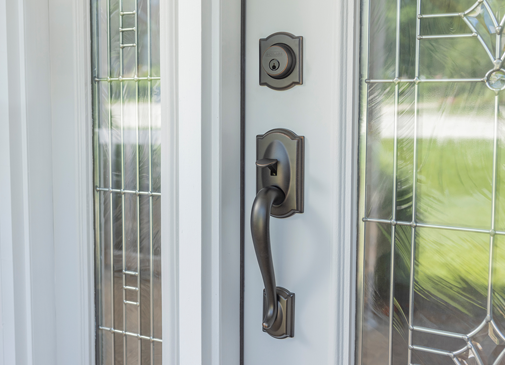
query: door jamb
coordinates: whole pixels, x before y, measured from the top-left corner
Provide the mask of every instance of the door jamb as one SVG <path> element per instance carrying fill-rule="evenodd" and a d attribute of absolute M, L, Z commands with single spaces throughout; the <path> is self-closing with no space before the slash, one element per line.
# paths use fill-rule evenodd
<path fill-rule="evenodd" d="M 95 275 L 94 256 L 95 252 L 93 210 L 94 192 L 93 183 L 92 94 L 90 0 L 82 0 L 70 2 L 58 0 L 48 0 L 50 60 L 52 139 L 52 160 L 53 182 L 52 180 L 54 267 L 54 288 L 56 364 L 65 364 L 69 362 L 86 365 L 95 363 Z M 72 328 L 79 335 L 74 340 L 64 332 L 64 328 Z"/>
<path fill-rule="evenodd" d="M 163 304 L 162 337 L 163 365 L 194 364 L 202 364 L 202 115 L 201 110 L 202 102 L 202 3 L 198 0 L 169 0 L 160 2 L 161 32 L 161 77 L 163 82 L 161 111 L 162 121 L 162 159 L 161 180 L 163 196 L 161 207 L 162 231 L 162 300 Z"/>
<path fill-rule="evenodd" d="M 1 285 L 1 298 L 12 298 L 11 306 L 1 306 L 2 316 L 11 320 L 2 330 L 4 334 L 4 362 L 9 363 L 65 364 L 69 362 L 85 365 L 94 363 L 94 307 L 92 199 L 91 148 L 91 106 L 90 101 L 91 91 L 89 39 L 89 0 L 69 2 L 57 0 L 16 0 L 2 2 L 2 14 L 6 14 L 6 43 L 2 69 L 7 71 L 3 91 L 7 91 L 5 110 L 9 112 L 3 120 L 9 128 L 2 129 L 10 144 L 1 145 L 9 151 L 0 155 L 3 170 L 2 197 L 10 198 L 1 214 L 10 219 L 2 219 L 2 259 L 6 261 L 2 266 L 2 280 L 10 279 L 12 286 Z M 9 279 L 4 274 L 9 270 L 9 262 L 12 270 Z M 71 330 L 74 336 L 67 336 L 67 330 Z"/>
<path fill-rule="evenodd" d="M 15 364 L 16 360 L 15 341 L 16 325 L 13 314 L 15 306 L 14 297 L 14 265 L 11 208 L 12 204 L 11 191 L 11 178 L 9 108 L 8 48 L 7 37 L 7 0 L 0 0 L 0 77 L 3 81 L 0 85 L 0 131 L 0 172 L 0 208 L 0 252 L 0 345 L 0 365 Z"/>
<path fill-rule="evenodd" d="M 333 114 L 337 123 L 333 123 L 331 134 L 334 139 L 331 152 L 335 159 L 336 166 L 332 169 L 334 186 L 340 186 L 341 190 L 332 191 L 333 196 L 335 224 L 333 228 L 334 246 L 333 259 L 334 297 L 335 303 L 342 302 L 330 320 L 334 324 L 332 336 L 336 345 L 329 357 L 331 364 L 351 365 L 355 363 L 356 301 L 357 255 L 358 243 L 357 239 L 358 229 L 358 168 L 359 114 L 360 40 L 360 0 L 337 2 L 335 17 L 341 20 L 335 22 L 334 29 L 336 42 L 333 50 L 334 54 L 341 54 L 344 50 L 344 57 L 333 57 L 336 61 L 333 71 L 333 80 L 343 80 L 339 83 L 335 82 L 335 86 L 333 98 Z"/>

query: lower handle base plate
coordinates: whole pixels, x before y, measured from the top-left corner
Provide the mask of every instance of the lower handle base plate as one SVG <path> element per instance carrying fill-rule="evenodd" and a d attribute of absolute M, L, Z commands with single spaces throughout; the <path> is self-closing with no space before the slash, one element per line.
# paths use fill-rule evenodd
<path fill-rule="evenodd" d="M 290 292 L 286 289 L 281 287 L 276 288 L 277 293 L 278 307 L 278 311 L 276 320 L 270 329 L 262 328 L 263 332 L 267 332 L 271 336 L 278 339 L 290 338 L 294 337 L 295 302 L 295 294 Z M 266 293 L 264 289 L 263 294 L 263 317 L 265 316 L 267 307 Z"/>

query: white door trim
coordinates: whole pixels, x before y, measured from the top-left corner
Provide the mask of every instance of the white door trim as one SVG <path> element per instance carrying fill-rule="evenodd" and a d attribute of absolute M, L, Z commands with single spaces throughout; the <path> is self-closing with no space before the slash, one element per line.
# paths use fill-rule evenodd
<path fill-rule="evenodd" d="M 5 319 L 3 331 L 9 331 L 0 347 L 6 364 L 64 365 L 69 363 L 89 365 L 94 363 L 94 282 L 92 207 L 92 176 L 90 92 L 91 88 L 89 38 L 89 0 L 80 0 L 72 2 L 56 0 L 17 0 L 2 2 L 2 13 L 6 19 L 6 41 L 1 43 L 6 49 L 2 54 L 2 71 L 6 72 L 2 98 L 8 105 L 3 108 L 6 117 L 2 119 L 2 136 L 9 139 L 1 145 L 5 153 L 0 154 L 0 163 L 4 169 L 1 190 L 2 210 L 1 225 L 2 283 L 8 283 L 9 263 L 12 267 L 11 285 L 2 285 L 0 295 L 5 303 L 10 298 L 13 305 L 2 305 L 1 316 Z"/>
<path fill-rule="evenodd" d="M 162 218 L 162 291 L 163 313 L 162 328 L 163 348 L 163 365 L 202 364 L 202 116 L 201 112 L 202 98 L 202 61 L 201 57 L 202 35 L 201 0 L 170 0 L 160 2 L 161 31 L 162 127 Z"/>
<path fill-rule="evenodd" d="M 15 314 L 15 354 L 20 364 L 94 364 L 95 336 L 94 299 L 93 183 L 92 174 L 90 28 L 89 0 L 71 2 L 60 0 L 18 0 L 0 4 L 7 9 L 7 66 L 9 81 L 1 91 L 8 94 L 10 138 L 10 154 L 2 154 L 2 166 L 11 166 L 6 180 L 2 180 L 2 187 L 10 182 L 12 187 L 5 193 L 12 198 L 11 205 L 2 213 L 12 217 L 13 242 L 7 241 L 9 230 L 2 234 L 2 253 L 13 247 L 13 284 L 1 286 L 2 298 L 9 298 L 9 288 L 14 290 L 14 307 L 1 303 L 2 319 Z M 202 362 L 201 302 L 201 73 L 193 70 L 201 70 L 201 3 L 194 0 L 179 4 L 175 1 L 161 1 L 163 100 L 163 195 L 162 261 L 163 265 L 163 364 L 197 364 Z M 8 282 L 9 266 L 2 265 L 2 282 Z M 9 328 L 3 325 L 2 334 Z"/>
<path fill-rule="evenodd" d="M 10 205 L 3 207 L 3 213 L 10 216 L 12 241 L 2 241 L 2 254 L 12 250 L 14 308 L 6 306 L 2 308 L 2 317 L 14 318 L 15 331 L 9 334 L 15 345 L 7 350 L 11 357 L 15 356 L 18 364 L 33 364 L 34 356 L 42 354 L 38 351 L 46 345 L 53 345 L 52 339 L 53 329 L 51 322 L 51 313 L 40 321 L 35 318 L 32 302 L 39 299 L 38 294 L 45 289 L 51 303 L 53 286 L 52 261 L 47 254 L 40 257 L 51 268 L 34 278 L 32 274 L 32 246 L 36 244 L 42 249 L 52 238 L 51 232 L 40 229 L 41 225 L 52 226 L 52 215 L 45 214 L 39 221 L 39 226 L 35 227 L 32 223 L 44 209 L 43 205 L 35 208 L 33 201 L 41 189 L 48 190 L 48 173 L 30 175 L 30 168 L 34 168 L 33 155 L 38 152 L 39 159 L 46 161 L 51 158 L 44 141 L 30 139 L 29 132 L 36 118 L 39 127 L 47 126 L 50 122 L 49 83 L 40 80 L 47 80 L 48 70 L 48 50 L 43 49 L 46 44 L 48 34 L 43 30 L 47 30 L 47 13 L 40 11 L 40 4 L 31 8 L 23 0 L 6 1 L 7 81 L 4 85 L 8 93 L 9 118 L 4 122 L 8 124 L 9 154 L 1 154 L 2 165 L 11 168 L 4 172 L 11 185 L 5 193 L 11 197 Z M 34 74 L 35 62 L 39 65 L 38 81 L 27 76 Z M 47 336 L 40 341 L 34 338 L 44 327 Z M 28 35 L 34 27 L 40 27 L 37 39 Z M 9 285 L 1 287 L 3 299 L 9 295 Z M 49 197 L 45 196 L 39 200 L 41 205 L 46 204 Z M 33 14 L 38 12 L 40 17 L 30 24 Z M 38 99 L 33 97 L 38 91 L 42 96 Z M 41 284 L 39 291 L 35 292 L 34 287 Z M 44 213 L 53 208 L 49 204 Z M 38 41 L 38 47 L 31 48 Z M 37 187 L 32 181 L 37 180 Z M 36 167 L 44 169 L 45 165 Z M 49 361 L 54 359 L 49 355 Z M 33 110 L 29 111 L 28 104 Z"/>
<path fill-rule="evenodd" d="M 162 228 L 163 342 L 163 364 L 206 364 L 219 365 L 233 354 L 239 354 L 238 300 L 239 296 L 238 280 L 230 285 L 230 279 L 239 269 L 238 241 L 239 213 L 239 155 L 223 155 L 224 145 L 238 147 L 240 142 L 239 135 L 240 37 L 240 3 L 232 0 L 186 1 L 171 0 L 161 3 L 162 147 Z M 235 291 L 237 300 L 232 302 L 222 302 L 222 285 Z M 224 223 L 236 226 L 235 232 L 221 230 Z M 222 68 L 227 70 L 226 81 L 222 77 Z M 231 249 L 223 253 L 223 245 Z"/>
<path fill-rule="evenodd" d="M 15 342 L 16 326 L 13 314 L 15 306 L 14 295 L 15 290 L 14 283 L 14 265 L 12 223 L 11 174 L 9 113 L 9 86 L 7 28 L 7 0 L 0 0 L 0 77 L 3 81 L 0 85 L 0 136 L 0 207 L 3 207 L 0 211 L 0 355 L 0 365 L 16 364 Z"/>
<path fill-rule="evenodd" d="M 360 13 L 360 0 L 337 2 L 334 26 L 334 37 L 336 41 L 333 49 L 334 55 L 346 55 L 332 58 L 337 60 L 333 70 L 332 80 L 341 80 L 341 83 L 335 82 L 333 113 L 335 122 L 332 126 L 331 134 L 334 139 L 333 148 L 330 152 L 335 158 L 332 177 L 335 186 L 340 186 L 341 190 L 334 189 L 331 199 L 334 203 L 334 227 L 333 235 L 334 249 L 333 256 L 334 300 L 337 304 L 334 316 L 329 322 L 334 323 L 332 336 L 335 347 L 329 357 L 331 364 L 351 365 L 355 363 L 356 287 L 357 238 L 358 176 L 359 107 Z"/>
<path fill-rule="evenodd" d="M 56 363 L 61 365 L 70 363 L 86 365 L 95 363 L 95 297 L 94 267 L 93 186 L 92 91 L 90 32 L 90 0 L 79 0 L 70 2 L 63 0 L 48 0 L 49 10 L 49 30 L 51 74 L 52 149 L 54 235 L 54 303 L 56 311 Z M 75 334 L 75 338 L 70 337 L 64 329 L 71 329 Z"/>

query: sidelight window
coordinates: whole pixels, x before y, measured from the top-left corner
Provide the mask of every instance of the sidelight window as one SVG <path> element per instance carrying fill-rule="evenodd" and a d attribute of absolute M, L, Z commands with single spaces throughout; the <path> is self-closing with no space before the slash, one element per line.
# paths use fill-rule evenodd
<path fill-rule="evenodd" d="M 160 208 L 161 193 L 160 186 L 160 129 L 161 125 L 160 112 L 159 0 L 92 0 L 92 51 L 94 156 L 96 276 L 96 293 L 97 365 L 129 364 L 148 365 L 161 364 L 161 317 Z"/>

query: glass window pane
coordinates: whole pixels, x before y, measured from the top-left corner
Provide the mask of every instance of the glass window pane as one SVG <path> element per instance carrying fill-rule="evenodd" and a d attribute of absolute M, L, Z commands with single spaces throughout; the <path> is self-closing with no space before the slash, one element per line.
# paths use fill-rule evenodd
<path fill-rule="evenodd" d="M 161 365 L 161 314 L 160 215 L 160 128 L 159 101 L 160 89 L 159 66 L 159 0 L 91 0 L 92 11 L 94 142 L 94 153 L 96 257 L 97 353 L 98 365 L 120 364 Z"/>
<path fill-rule="evenodd" d="M 505 50 L 501 27 L 504 3 L 494 0 L 436 0 L 382 0 L 378 2 L 362 0 L 362 60 L 360 102 L 360 163 L 359 248 L 357 358 L 360 365 L 385 364 L 505 364 L 505 303 L 502 279 L 505 265 L 501 243 L 505 240 L 504 141 L 505 68 L 502 62 Z"/>

